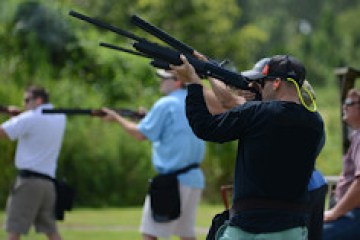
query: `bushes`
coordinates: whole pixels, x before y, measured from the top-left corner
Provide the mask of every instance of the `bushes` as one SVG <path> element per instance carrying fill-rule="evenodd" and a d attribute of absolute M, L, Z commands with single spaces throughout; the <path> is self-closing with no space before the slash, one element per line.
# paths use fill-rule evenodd
<path fill-rule="evenodd" d="M 31 83 L 41 85 L 49 90 L 52 102 L 59 107 L 99 108 L 103 106 L 137 108 L 142 105 L 148 109 L 159 96 L 158 81 L 147 60 L 98 47 L 99 40 L 122 46 L 126 42 L 112 34 L 73 20 L 65 16 L 70 5 L 81 7 L 82 12 L 105 19 L 116 25 L 131 27 L 124 21 L 133 12 L 139 11 L 146 19 L 210 56 L 219 58 L 230 57 L 242 68 L 251 66 L 253 61 L 270 53 L 289 52 L 306 60 L 311 79 L 324 83 L 323 89 L 318 95 L 320 110 L 324 115 L 326 123 L 328 142 L 319 159 L 319 167 L 332 174 L 338 173 L 339 163 L 334 169 L 332 162 L 340 162 L 340 132 L 337 123 L 339 117 L 333 113 L 339 110 L 334 108 L 334 96 L 337 89 L 333 84 L 325 84 L 334 67 L 329 65 L 327 48 L 323 48 L 321 43 L 323 39 L 328 39 L 325 31 L 308 36 L 301 36 L 293 30 L 284 34 L 288 29 L 295 24 L 297 19 L 282 16 L 290 12 L 272 9 L 281 15 L 269 14 L 266 5 L 263 13 L 256 8 L 255 14 L 249 14 L 247 9 L 241 12 L 248 18 L 244 23 L 240 18 L 241 11 L 234 6 L 235 2 L 231 0 L 226 4 L 210 1 L 176 1 L 176 13 L 165 10 L 174 4 L 170 1 L 107 1 L 91 4 L 87 1 L 55 1 L 39 0 L 42 13 L 57 13 L 46 14 L 39 20 L 40 15 L 36 16 L 36 22 L 48 22 L 47 29 L 41 31 L 41 24 L 28 25 L 36 28 L 26 28 L 16 33 L 14 26 L 18 4 L 27 1 L 17 0 L 0 1 L 0 69 L 1 75 L 0 104 L 20 104 L 25 86 Z M 149 142 L 140 143 L 128 136 L 115 124 L 103 123 L 100 119 L 87 117 L 69 117 L 63 146 L 59 160 L 58 176 L 66 178 L 77 190 L 76 206 L 117 206 L 141 204 L 147 189 L 147 179 L 154 175 L 150 161 L 151 151 Z M 206 159 L 202 165 L 206 176 L 207 186 L 205 192 L 205 199 L 211 201 L 218 201 L 220 197 L 219 191 L 220 185 L 232 183 L 233 169 L 236 151 L 236 142 L 225 144 L 208 144 Z M 0 192 L 5 193 L 15 173 L 13 160 L 15 143 L 0 141 L 0 167 L 3 171 L 0 180 Z M 343 18 L 338 24 L 345 24 L 354 17 L 351 11 L 348 18 Z M 5 194 L 0 194 L 0 204 L 4 204 Z M 351 52 L 352 45 L 343 45 L 347 47 L 345 52 Z M 322 53 L 321 58 L 314 57 L 314 53 Z M 248 1 L 248 5 L 259 4 Z M 5 116 L 0 116 L 2 122 Z M 185 17 L 178 17 L 185 13 Z M 59 30 L 55 34 L 52 30 Z M 333 62 L 340 62 L 334 58 Z"/>
<path fill-rule="evenodd" d="M 58 176 L 67 178 L 70 183 L 76 188 L 76 204 L 83 206 L 120 206 L 138 204 L 142 203 L 147 187 L 147 179 L 152 176 L 151 168 L 149 143 L 138 143 L 125 134 L 119 127 L 111 123 L 103 123 L 98 119 L 69 119 L 62 152 L 59 161 L 59 167 Z"/>

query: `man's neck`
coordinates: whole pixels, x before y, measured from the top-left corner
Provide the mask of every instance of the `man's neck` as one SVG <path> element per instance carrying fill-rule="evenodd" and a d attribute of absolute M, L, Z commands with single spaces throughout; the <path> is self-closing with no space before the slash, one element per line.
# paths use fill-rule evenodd
<path fill-rule="evenodd" d="M 44 105 L 42 104 L 47 104 L 45 103 L 42 103 L 38 104 L 31 108 L 27 109 L 28 110 L 34 110 L 38 108 L 38 107 Z"/>
<path fill-rule="evenodd" d="M 289 89 L 285 90 L 280 90 L 277 95 L 277 100 L 290 102 L 294 102 L 298 104 L 300 104 L 300 102 L 296 89 Z"/>
<path fill-rule="evenodd" d="M 177 91 L 183 88 L 176 88 L 174 89 L 168 93 L 168 95 L 172 94 Z"/>
<path fill-rule="evenodd" d="M 293 102 L 299 104 L 300 104 L 299 98 L 297 97 L 287 96 L 289 97 L 285 96 L 278 99 L 278 100 L 282 101 Z"/>

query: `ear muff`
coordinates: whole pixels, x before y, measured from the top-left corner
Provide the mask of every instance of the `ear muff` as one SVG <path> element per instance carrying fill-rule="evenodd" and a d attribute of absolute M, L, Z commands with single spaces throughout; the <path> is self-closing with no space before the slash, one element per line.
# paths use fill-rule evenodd
<path fill-rule="evenodd" d="M 311 112 L 315 112 L 317 110 L 317 106 L 313 95 L 310 91 L 310 90 L 305 87 L 304 88 L 304 89 L 307 93 L 309 96 L 311 100 L 311 104 L 309 105 L 308 105 L 305 103 L 301 94 L 300 88 L 298 84 L 295 80 L 291 78 L 287 78 L 287 82 L 288 81 L 292 82 L 295 86 L 297 90 L 298 95 L 301 103 L 307 110 Z M 313 109 L 310 108 L 311 105 L 313 105 Z"/>

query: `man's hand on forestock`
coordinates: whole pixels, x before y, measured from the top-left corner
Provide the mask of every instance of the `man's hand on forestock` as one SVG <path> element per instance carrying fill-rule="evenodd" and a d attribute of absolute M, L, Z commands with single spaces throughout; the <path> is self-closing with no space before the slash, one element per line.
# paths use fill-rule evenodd
<path fill-rule="evenodd" d="M 11 116 L 16 116 L 20 114 L 22 112 L 20 108 L 16 106 L 11 105 L 7 107 L 8 112 L 10 115 Z"/>
<path fill-rule="evenodd" d="M 208 61 L 207 57 L 196 51 L 194 51 L 193 55 L 198 59 L 203 61 L 208 62 Z"/>
<path fill-rule="evenodd" d="M 138 108 L 138 113 L 141 114 L 146 115 L 148 111 L 145 107 L 141 106 Z"/>
<path fill-rule="evenodd" d="M 170 66 L 172 70 L 171 71 L 172 73 L 176 75 L 177 79 L 184 83 L 185 84 L 201 84 L 201 81 L 199 77 L 196 73 L 194 67 L 191 65 L 183 54 L 181 54 L 180 57 L 181 61 L 182 59 L 183 64 L 179 66 L 171 65 Z"/>
<path fill-rule="evenodd" d="M 115 111 L 108 108 L 102 108 L 101 110 L 107 114 L 102 118 L 102 119 L 106 121 L 116 121 L 117 118 L 120 117 Z"/>

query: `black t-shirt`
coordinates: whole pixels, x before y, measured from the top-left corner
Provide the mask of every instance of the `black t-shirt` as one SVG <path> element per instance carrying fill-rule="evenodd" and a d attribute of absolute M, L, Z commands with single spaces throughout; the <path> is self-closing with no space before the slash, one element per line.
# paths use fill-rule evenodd
<path fill-rule="evenodd" d="M 254 101 L 236 107 L 220 115 L 211 115 L 208 111 L 205 103 L 200 85 L 189 85 L 186 102 L 186 110 L 188 121 L 194 132 L 198 137 L 205 140 L 219 143 L 238 140 L 238 150 L 234 175 L 234 189 L 233 200 L 254 198 L 276 200 L 292 202 L 306 202 L 307 186 L 313 170 L 318 148 L 323 132 L 323 122 L 319 114 L 310 112 L 301 105 L 293 102 L 277 101 L 260 102 Z M 250 211 L 241 212 L 240 217 L 243 223 L 253 222 L 256 228 L 240 226 L 253 232 L 266 231 L 260 224 L 262 222 L 266 223 L 271 217 L 279 216 L 279 220 L 276 225 L 283 229 L 289 227 L 288 214 L 280 217 L 278 211 Z M 293 221 L 295 226 L 299 225 L 298 217 Z M 292 217 L 300 214 L 289 213 Z M 274 228 L 272 225 L 271 230 L 275 232 Z M 262 213 L 265 217 L 261 220 Z M 260 221 L 257 225 L 256 218 Z"/>

